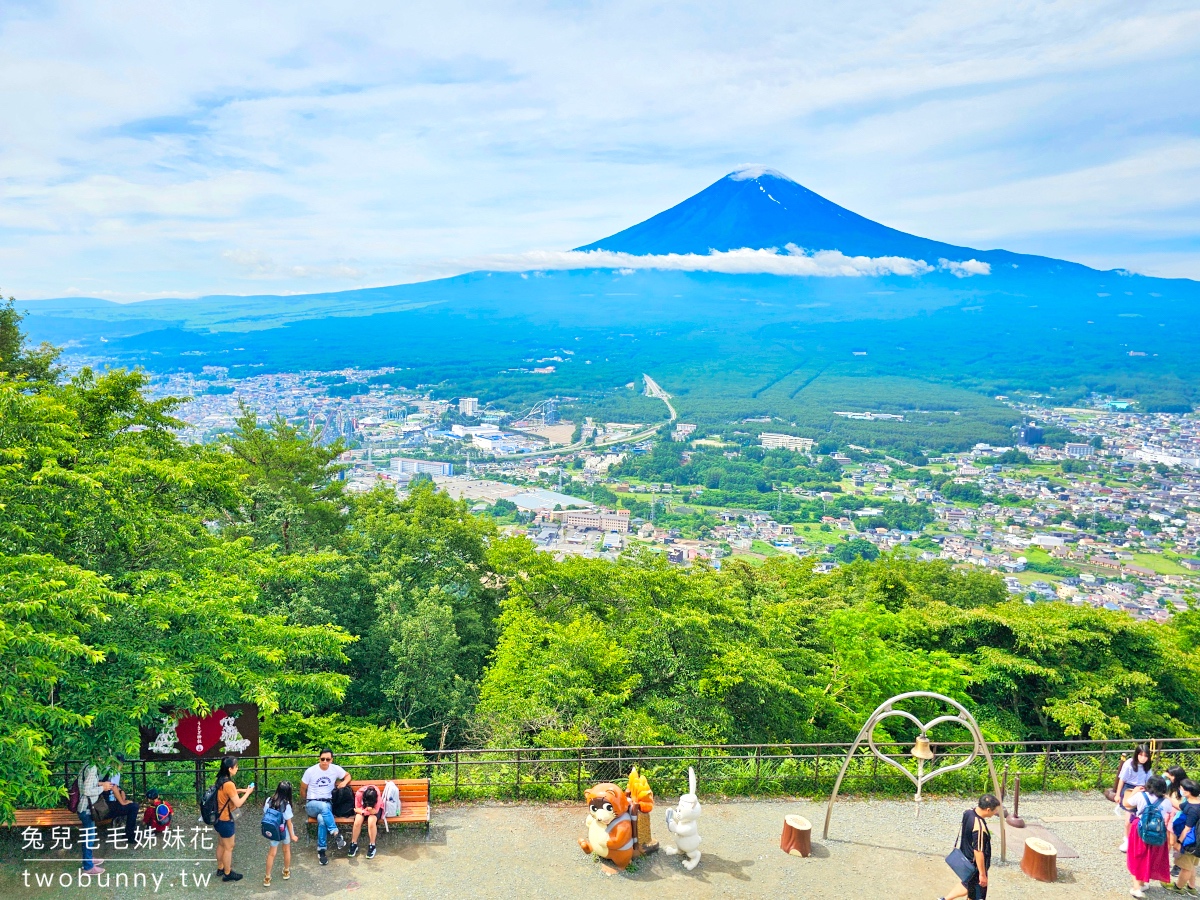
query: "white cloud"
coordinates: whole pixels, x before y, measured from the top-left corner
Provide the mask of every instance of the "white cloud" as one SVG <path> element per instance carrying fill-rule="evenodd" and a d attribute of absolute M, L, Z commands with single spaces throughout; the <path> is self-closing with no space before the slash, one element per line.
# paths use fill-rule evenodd
<path fill-rule="evenodd" d="M 539 251 L 477 258 L 466 263 L 467 267 L 491 271 L 513 271 L 518 272 L 589 269 L 613 269 L 625 273 L 641 269 L 677 271 L 699 271 L 732 274 L 770 274 L 786 276 L 843 277 L 892 275 L 913 276 L 933 271 L 933 267 L 923 261 L 900 257 L 849 257 L 836 250 L 809 252 L 789 244 L 785 251 L 745 248 L 728 251 L 711 251 L 708 255 L 690 254 L 639 255 L 604 250 L 582 251 Z"/>
<path fill-rule="evenodd" d="M 679 202 L 747 158 L 763 160 L 819 193 L 874 220 L 961 246 L 996 247 L 1075 258 L 1106 268 L 1153 260 L 1154 270 L 1199 276 L 1200 162 L 1186 124 L 1200 119 L 1200 9 L 1185 0 L 1046 0 L 1020 12 L 988 0 L 940 0 L 922 5 L 866 0 L 829 5 L 762 0 L 751 17 L 730 0 L 698 5 L 484 3 L 454 0 L 434 6 L 366 0 L 350 5 L 212 0 L 183 17 L 176 6 L 142 0 L 56 0 L 52 3 L 0 3 L 0 89 L 12 127 L 1 142 L 0 269 L 4 289 L 23 297 L 60 296 L 68 289 L 134 299 L 167 284 L 186 294 L 259 292 L 265 277 L 281 292 L 395 283 L 450 273 L 449 259 L 591 243 Z M 243 248 L 259 248 L 267 261 L 237 261 Z"/>
<path fill-rule="evenodd" d="M 329 278 L 359 280 L 363 274 L 358 268 L 344 264 L 322 267 L 299 265 L 281 265 L 260 250 L 226 250 L 221 255 L 240 270 L 246 277 L 264 279 L 302 279 Z"/>
<path fill-rule="evenodd" d="M 938 268 L 949 271 L 958 278 L 964 278 L 976 275 L 987 275 L 991 273 L 991 268 L 989 263 L 973 259 L 962 261 L 953 261 L 945 259 L 940 259 Z"/>

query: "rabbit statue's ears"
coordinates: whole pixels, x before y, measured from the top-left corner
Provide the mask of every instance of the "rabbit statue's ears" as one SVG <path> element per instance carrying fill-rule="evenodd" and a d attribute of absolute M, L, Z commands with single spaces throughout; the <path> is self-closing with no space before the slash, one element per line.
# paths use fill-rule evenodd
<path fill-rule="evenodd" d="M 697 796 L 697 782 L 694 768 L 689 767 L 688 773 L 689 787 L 689 794 L 694 797 Z"/>

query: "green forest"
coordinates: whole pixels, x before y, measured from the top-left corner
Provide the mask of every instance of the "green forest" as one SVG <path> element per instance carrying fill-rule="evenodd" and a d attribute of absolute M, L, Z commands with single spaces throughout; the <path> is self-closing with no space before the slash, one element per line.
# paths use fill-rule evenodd
<path fill-rule="evenodd" d="M 248 410 L 223 445 L 185 445 L 175 436 L 177 400 L 150 400 L 142 373 L 122 370 L 62 375 L 52 346 L 29 346 L 12 303 L 0 307 L 0 605 L 0 820 L 11 820 L 15 808 L 53 804 L 63 797 L 59 762 L 137 752 L 138 726 L 166 713 L 246 700 L 260 706 L 264 751 L 310 749 L 327 741 L 341 752 L 427 747 L 818 741 L 849 740 L 878 702 L 899 691 L 932 688 L 969 703 L 992 739 L 1194 734 L 1200 718 L 1200 612 L 1183 612 L 1166 625 L 1138 623 L 1123 614 L 1011 600 L 998 577 L 886 555 L 816 575 L 810 561 L 771 559 L 759 568 L 731 561 L 721 569 L 672 567 L 657 555 L 557 561 L 421 482 L 403 499 L 383 489 L 366 495 L 343 495 L 336 461 L 340 451 L 280 421 L 261 422 Z M 755 492 L 731 465 L 711 488 Z"/>

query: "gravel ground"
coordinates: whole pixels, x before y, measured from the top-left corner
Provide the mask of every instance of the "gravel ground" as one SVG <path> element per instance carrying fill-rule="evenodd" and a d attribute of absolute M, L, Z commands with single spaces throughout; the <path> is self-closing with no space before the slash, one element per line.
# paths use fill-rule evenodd
<path fill-rule="evenodd" d="M 477 805 L 436 808 L 428 842 L 419 830 L 399 830 L 381 838 L 379 856 L 368 862 L 364 849 L 355 860 L 335 851 L 327 868 L 317 865 L 314 838 L 297 845 L 291 880 L 283 882 L 278 859 L 272 888 L 262 887 L 265 843 L 257 833 L 257 815 L 251 810 L 242 819 L 234 867 L 247 876 L 240 884 L 191 887 L 192 876 L 215 871 L 208 854 L 191 849 L 134 861 L 130 852 L 109 854 L 108 873 L 137 872 L 162 876 L 157 896 L 221 896 L 316 898 L 351 892 L 364 898 L 509 898 L 513 897 L 676 898 L 692 897 L 915 898 L 937 898 L 953 886 L 953 876 L 942 860 L 953 844 L 960 815 L 970 800 L 928 800 L 918 820 L 912 802 L 840 800 L 834 811 L 829 841 L 819 840 L 825 805 L 802 800 L 705 802 L 701 822 L 703 860 L 694 872 L 683 871 L 678 858 L 658 853 L 639 861 L 636 870 L 609 876 L 577 847 L 576 839 L 584 834 L 582 805 Z M 1121 838 L 1120 821 L 1097 795 L 1056 795 L 1023 797 L 1021 814 L 1031 822 L 1045 816 L 1105 816 L 1101 822 L 1053 823 L 1049 827 L 1082 855 L 1059 861 L 1059 883 L 1047 886 L 1030 880 L 1019 869 L 1022 840 L 1011 835 L 1008 864 L 999 864 L 999 829 L 993 825 L 997 861 L 992 870 L 992 898 L 1116 898 L 1129 896 L 1123 856 L 1116 850 Z M 24 870 L 73 874 L 77 868 L 65 864 L 22 864 L 19 843 L 4 845 L 0 897 L 80 897 L 80 888 L 41 889 L 24 886 Z M 814 823 L 814 854 L 808 859 L 790 857 L 778 849 L 783 817 L 790 812 L 801 814 Z M 156 896 L 150 884 L 145 888 L 89 889 L 86 895 L 131 899 Z M 652 817 L 656 839 L 669 844 L 661 807 Z M 203 857 L 201 862 L 168 862 L 162 858 Z M 188 887 L 181 886 L 181 871 L 188 873 Z"/>

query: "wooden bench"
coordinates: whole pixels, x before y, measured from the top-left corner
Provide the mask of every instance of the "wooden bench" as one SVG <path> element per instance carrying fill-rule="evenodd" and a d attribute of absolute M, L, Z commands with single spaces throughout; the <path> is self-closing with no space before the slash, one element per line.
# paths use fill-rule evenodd
<path fill-rule="evenodd" d="M 80 827 L 81 822 L 77 814 L 64 808 L 54 809 L 19 809 L 14 811 L 14 820 L 7 824 L 11 827 L 40 827 L 40 828 L 65 826 Z M 96 822 L 97 828 L 111 821 L 107 819 Z"/>
<path fill-rule="evenodd" d="M 427 837 L 431 818 L 430 787 L 430 779 L 381 779 L 383 780 L 352 780 L 349 787 L 356 793 L 361 788 L 371 785 L 375 786 L 382 796 L 383 787 L 388 780 L 392 780 L 397 786 L 400 796 L 400 806 L 399 815 L 386 818 L 388 825 L 407 824 L 422 824 Z M 354 815 L 335 817 L 335 822 L 339 825 L 353 825 Z M 308 825 L 316 824 L 316 818 L 310 815 L 307 820 Z"/>

